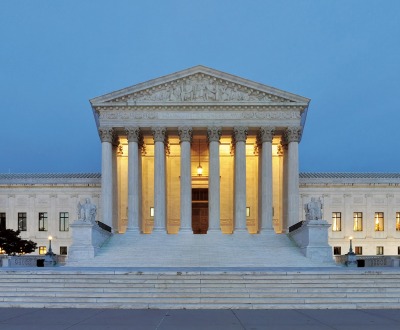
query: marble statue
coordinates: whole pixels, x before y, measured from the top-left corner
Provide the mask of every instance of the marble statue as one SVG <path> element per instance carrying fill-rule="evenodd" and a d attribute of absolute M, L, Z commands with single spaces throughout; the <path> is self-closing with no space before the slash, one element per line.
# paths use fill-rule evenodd
<path fill-rule="evenodd" d="M 304 206 L 305 211 L 306 215 L 306 220 L 322 220 L 322 203 L 320 198 L 316 199 L 315 197 L 312 197 L 310 202 L 306 203 Z"/>
<path fill-rule="evenodd" d="M 78 219 L 83 221 L 87 221 L 93 223 L 95 222 L 95 218 L 97 211 L 97 209 L 95 205 L 91 203 L 91 202 L 90 198 L 86 198 L 85 203 L 81 204 L 79 201 L 77 207 L 78 215 Z"/>

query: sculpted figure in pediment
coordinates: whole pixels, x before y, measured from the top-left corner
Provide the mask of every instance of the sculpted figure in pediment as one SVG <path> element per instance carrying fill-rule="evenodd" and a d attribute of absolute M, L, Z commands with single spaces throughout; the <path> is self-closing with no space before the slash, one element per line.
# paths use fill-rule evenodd
<path fill-rule="evenodd" d="M 260 93 L 252 89 L 242 87 L 236 84 L 228 84 L 228 82 L 215 80 L 211 77 L 195 75 L 186 79 L 174 82 L 164 85 L 161 89 L 154 91 L 148 91 L 141 95 L 132 95 L 130 99 L 141 101 L 172 102 L 191 102 L 195 101 L 204 102 L 208 102 L 212 101 L 223 102 L 251 101 L 256 102 L 274 102 L 270 94 Z M 275 101 L 283 102 L 286 100 L 277 98 Z"/>

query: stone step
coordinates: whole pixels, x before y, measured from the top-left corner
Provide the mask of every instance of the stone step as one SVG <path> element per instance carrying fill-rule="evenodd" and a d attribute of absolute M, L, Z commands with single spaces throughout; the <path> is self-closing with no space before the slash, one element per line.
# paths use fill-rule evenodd
<path fill-rule="evenodd" d="M 356 308 L 380 308 L 398 306 L 400 299 L 400 285 L 397 280 L 400 275 L 400 271 L 392 270 L 381 270 L 376 272 L 344 269 L 329 271 L 286 271 L 279 274 L 275 272 L 250 274 L 245 272 L 210 272 L 206 274 L 199 272 L 187 273 L 183 275 L 179 272 L 157 272 L 151 273 L 129 272 L 115 274 L 91 270 L 89 274 L 82 271 L 64 270 L 22 271 L 0 271 L 0 307 L 52 307 L 119 308 L 275 308 Z"/>
<path fill-rule="evenodd" d="M 68 262 L 68 266 L 115 267 L 121 266 L 128 267 L 252 267 L 280 267 L 284 266 L 303 267 L 332 267 L 334 263 L 322 264 L 304 257 L 296 245 L 284 234 L 277 234 L 271 231 L 263 234 L 251 235 L 247 233 L 236 233 L 232 235 L 225 235 L 221 233 L 215 233 L 204 235 L 183 234 L 169 235 L 164 233 L 142 234 L 127 232 L 123 234 L 114 234 L 103 246 L 96 257 L 92 260 L 87 260 Z"/>

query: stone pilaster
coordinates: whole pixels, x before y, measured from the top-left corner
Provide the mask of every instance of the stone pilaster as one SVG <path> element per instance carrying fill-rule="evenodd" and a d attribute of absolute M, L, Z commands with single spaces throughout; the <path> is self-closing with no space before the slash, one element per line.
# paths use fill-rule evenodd
<path fill-rule="evenodd" d="M 166 232 L 166 166 L 165 151 L 166 131 L 166 127 L 153 127 L 152 130 L 155 147 L 154 154 L 154 223 L 153 232 Z"/>
<path fill-rule="evenodd" d="M 191 162 L 191 151 L 192 131 L 192 127 L 179 127 L 178 132 L 180 140 L 181 155 L 180 160 L 180 224 L 181 232 L 185 232 L 190 233 L 192 232 L 191 226 L 192 222 L 192 203 Z"/>
<path fill-rule="evenodd" d="M 141 157 L 139 150 L 139 144 L 141 137 L 141 132 L 139 127 L 126 127 L 125 131 L 126 131 L 128 142 L 128 211 L 128 231 L 139 231 L 139 227 L 141 220 L 141 210 L 140 203 L 141 205 L 141 200 L 140 191 L 141 193 L 140 184 L 141 168 L 139 165 L 139 157 Z"/>
<path fill-rule="evenodd" d="M 247 231 L 246 220 L 246 141 L 248 132 L 247 127 L 234 127 L 234 153 L 235 151 L 234 158 L 235 157 L 234 161 L 235 165 L 234 172 L 235 183 L 234 204 L 234 211 L 235 231 Z"/>
<path fill-rule="evenodd" d="M 221 127 L 209 127 L 207 130 L 207 134 L 209 145 L 209 212 L 209 231 L 213 231 L 220 230 L 220 152 L 219 154 L 220 139 L 222 132 Z"/>
<path fill-rule="evenodd" d="M 102 174 L 101 179 L 102 201 L 101 205 L 102 207 L 102 213 L 103 217 L 101 221 L 112 228 L 113 209 L 113 180 L 112 171 L 113 173 L 112 164 L 112 143 L 114 136 L 113 129 L 110 127 L 100 127 L 99 130 L 99 135 L 101 140 L 102 148 Z"/>
<path fill-rule="evenodd" d="M 261 146 L 261 156 L 259 151 L 259 157 L 261 157 L 261 172 L 259 168 L 259 170 L 261 177 L 261 187 L 260 191 L 261 195 L 261 208 L 260 206 L 261 213 L 259 216 L 261 220 L 260 232 L 273 229 L 273 222 L 272 207 L 273 203 L 272 194 L 272 141 L 274 133 L 274 127 L 261 127 L 259 134 L 259 142 Z"/>

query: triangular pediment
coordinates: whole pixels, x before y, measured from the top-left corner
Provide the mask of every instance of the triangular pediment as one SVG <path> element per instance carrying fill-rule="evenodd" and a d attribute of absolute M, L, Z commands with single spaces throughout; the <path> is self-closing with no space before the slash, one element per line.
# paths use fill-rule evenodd
<path fill-rule="evenodd" d="M 277 104 L 308 105 L 309 99 L 274 88 L 206 67 L 202 66 L 197 66 L 182 71 L 158 78 L 142 83 L 111 93 L 95 98 L 90 101 L 93 106 L 131 105 L 150 104 L 176 104 L 211 103 L 222 104 L 220 103 L 235 104 L 251 103 L 260 104 Z"/>

